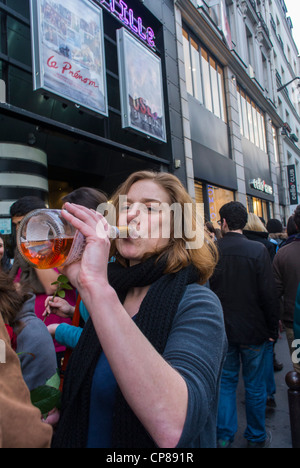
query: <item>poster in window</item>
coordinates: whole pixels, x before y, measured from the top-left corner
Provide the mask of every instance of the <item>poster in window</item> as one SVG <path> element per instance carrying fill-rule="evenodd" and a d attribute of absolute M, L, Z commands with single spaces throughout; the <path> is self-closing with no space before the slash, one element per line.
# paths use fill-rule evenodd
<path fill-rule="evenodd" d="M 103 24 L 103 13 L 101 8 L 96 6 L 89 0 L 31 0 L 32 46 L 33 53 L 34 89 L 43 89 L 53 94 L 99 114 L 108 115 L 105 62 Z"/>
<path fill-rule="evenodd" d="M 164 101 L 161 60 L 149 49 L 132 36 L 128 31 L 123 28 L 117 31 L 118 54 L 122 120 L 122 127 L 130 129 L 136 132 L 144 134 L 151 138 L 166 142 L 166 135 Z"/>

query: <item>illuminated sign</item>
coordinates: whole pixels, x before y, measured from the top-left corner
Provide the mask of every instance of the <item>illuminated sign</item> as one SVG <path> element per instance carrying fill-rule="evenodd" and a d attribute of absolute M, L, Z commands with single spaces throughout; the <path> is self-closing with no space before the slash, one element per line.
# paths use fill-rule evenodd
<path fill-rule="evenodd" d="M 296 170 L 295 165 L 289 165 L 288 167 L 287 165 L 288 177 L 289 192 L 290 198 L 290 204 L 293 205 L 298 205 L 298 200 L 297 185 Z"/>
<path fill-rule="evenodd" d="M 93 112 L 107 116 L 108 112 L 103 25 L 103 10 L 89 0 L 31 0 L 31 10 L 34 90 L 43 89 L 56 96 L 74 103 L 78 106 L 86 108 Z"/>
<path fill-rule="evenodd" d="M 250 187 L 261 192 L 263 192 L 269 195 L 273 195 L 273 190 L 272 186 L 268 185 L 265 181 L 259 178 L 258 179 L 254 179 L 250 181 Z"/>
<path fill-rule="evenodd" d="M 136 132 L 144 134 L 151 138 L 166 142 L 166 133 L 163 86 L 161 60 L 150 49 L 146 47 L 124 28 L 117 31 L 118 58 L 120 85 L 121 106 L 122 120 L 122 128 L 131 129 Z"/>
<path fill-rule="evenodd" d="M 150 47 L 154 49 L 155 47 L 155 37 L 153 29 L 150 27 L 146 28 L 143 24 L 143 19 L 135 14 L 135 12 L 122 0 L 95 0 L 95 2 L 103 7 L 117 19 L 133 33 L 137 36 L 143 41 Z"/>

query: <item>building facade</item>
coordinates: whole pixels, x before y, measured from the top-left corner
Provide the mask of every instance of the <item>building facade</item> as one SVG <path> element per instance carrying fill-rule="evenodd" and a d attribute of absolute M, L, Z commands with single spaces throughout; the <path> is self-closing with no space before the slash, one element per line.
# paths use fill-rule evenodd
<path fill-rule="evenodd" d="M 10 235 L 9 207 L 19 197 L 29 194 L 41 196 L 53 209 L 59 207 L 63 195 L 80 186 L 91 186 L 104 190 L 109 196 L 132 171 L 150 169 L 173 172 L 180 178 L 196 201 L 203 204 L 203 216 L 217 225 L 219 208 L 227 201 L 240 200 L 253 212 L 267 219 L 277 217 L 285 223 L 298 202 L 300 184 L 299 115 L 299 56 L 292 35 L 292 23 L 283 0 L 119 0 L 0 0 L 0 232 Z M 101 68 L 106 107 L 102 112 L 95 111 L 96 102 L 86 93 L 89 104 L 82 104 L 78 85 L 97 87 L 93 75 Z M 88 9 L 92 4 L 92 14 L 101 16 L 103 48 L 95 46 L 100 31 L 89 18 Z M 130 106 L 125 110 L 128 81 L 131 87 Z M 41 47 L 49 52 L 48 60 L 42 63 Z M 102 68 L 95 58 L 101 48 L 102 54 Z M 53 88 L 45 85 L 51 71 Z M 31 8 L 40 4 L 39 14 Z M 126 39 L 133 45 L 126 50 Z M 156 103 L 161 111 L 153 109 Z"/>
<path fill-rule="evenodd" d="M 131 1 L 103 0 L 71 0 L 0 0 L 0 232 L 9 233 L 9 207 L 18 198 L 25 195 L 37 195 L 44 199 L 50 207 L 57 208 L 63 195 L 80 186 L 96 187 L 110 195 L 129 174 L 137 170 L 148 169 L 176 172 L 179 178 L 186 184 L 185 159 L 178 71 L 174 5 L 172 0 Z M 105 112 L 95 112 L 96 103 L 92 99 L 92 90 L 101 86 L 94 78 L 96 71 L 102 74 L 103 86 L 107 107 Z M 129 112 L 122 105 L 125 85 L 133 87 Z M 81 87 L 85 86 L 87 104 L 81 104 Z M 119 43 L 131 40 L 131 49 L 124 51 Z M 163 137 L 158 137 L 157 129 L 163 125 Z M 135 120 L 124 126 L 129 114 Z M 100 48 L 101 37 L 104 44 Z M 154 104 L 162 110 L 154 109 Z"/>
<path fill-rule="evenodd" d="M 226 0 L 176 0 L 175 5 L 180 78 L 188 179 L 190 187 L 195 186 L 195 198 L 200 202 L 204 202 L 206 219 L 216 223 L 220 206 L 225 202 L 236 199 L 244 203 L 250 212 L 254 212 L 266 220 L 272 217 L 280 218 L 285 224 L 294 207 L 290 205 L 287 166 L 295 164 L 297 176 L 297 157 L 299 149 L 297 145 L 297 132 L 299 117 L 297 79 L 293 84 L 292 98 L 288 99 L 288 90 L 284 88 L 284 98 L 278 90 L 286 81 L 296 77 L 299 64 L 297 50 L 291 34 L 291 21 L 288 17 L 284 1 Z M 283 41 L 273 23 L 274 14 L 279 25 L 279 17 L 285 35 Z M 289 71 L 283 76 L 279 75 L 278 68 Z M 289 120 L 291 128 L 286 127 Z"/>

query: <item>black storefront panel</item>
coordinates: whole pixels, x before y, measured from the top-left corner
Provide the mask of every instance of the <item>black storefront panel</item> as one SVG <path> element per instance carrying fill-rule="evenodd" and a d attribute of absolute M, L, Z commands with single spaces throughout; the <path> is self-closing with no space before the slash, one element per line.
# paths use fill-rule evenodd
<path fill-rule="evenodd" d="M 274 190 L 270 172 L 269 159 L 268 154 L 264 152 L 245 138 L 242 136 L 242 144 L 244 160 L 246 185 L 247 195 L 263 199 L 270 202 L 274 202 Z"/>

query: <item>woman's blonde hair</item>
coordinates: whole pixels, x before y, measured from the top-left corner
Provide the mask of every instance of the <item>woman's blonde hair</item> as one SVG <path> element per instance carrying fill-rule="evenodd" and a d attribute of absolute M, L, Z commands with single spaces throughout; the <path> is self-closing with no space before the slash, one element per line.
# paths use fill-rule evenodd
<path fill-rule="evenodd" d="M 248 216 L 248 221 L 244 229 L 245 230 L 249 231 L 264 232 L 268 232 L 267 230 L 258 216 L 253 213 L 249 213 Z"/>
<path fill-rule="evenodd" d="M 200 279 L 199 283 L 204 284 L 212 275 L 218 260 L 218 251 L 213 241 L 204 229 L 203 221 L 202 225 L 204 240 L 199 248 L 187 249 L 186 244 L 192 240 L 185 237 L 186 212 L 184 208 L 187 203 L 192 209 L 190 213 L 194 233 L 199 221 L 196 216 L 196 206 L 192 199 L 178 178 L 170 173 L 146 171 L 140 171 L 132 174 L 126 180 L 117 190 L 113 196 L 111 201 L 116 209 L 117 217 L 119 212 L 119 196 L 123 195 L 127 195 L 132 185 L 138 181 L 147 180 L 151 180 L 163 188 L 168 193 L 171 204 L 178 203 L 181 207 L 181 220 L 180 218 L 182 236 L 178 239 L 174 234 L 174 226 L 172 226 L 168 245 L 159 251 L 154 253 L 158 255 L 158 260 L 162 258 L 166 259 L 166 268 L 165 273 L 175 273 L 191 264 L 195 266 L 199 272 Z M 118 261 L 125 266 L 127 264 L 126 260 L 121 257 L 116 248 L 116 240 L 112 241 L 111 255 L 115 256 Z M 152 256 L 153 252 L 148 254 L 145 258 Z"/>

